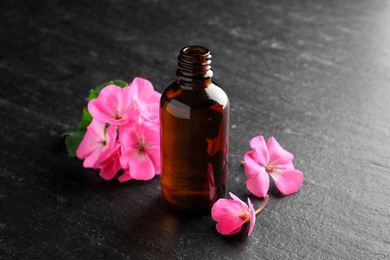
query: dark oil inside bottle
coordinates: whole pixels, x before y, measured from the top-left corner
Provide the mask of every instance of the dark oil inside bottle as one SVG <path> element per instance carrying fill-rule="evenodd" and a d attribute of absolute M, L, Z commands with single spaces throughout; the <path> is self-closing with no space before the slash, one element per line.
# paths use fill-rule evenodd
<path fill-rule="evenodd" d="M 176 209 L 197 212 L 207 211 L 217 199 L 224 196 L 226 188 L 226 181 L 228 137 L 229 103 L 227 96 L 219 86 L 211 82 L 210 77 L 199 77 L 195 81 L 187 82 L 180 80 L 171 84 L 162 95 L 160 112 L 161 128 L 161 147 L 162 165 L 161 188 L 164 199 L 170 206 Z"/>

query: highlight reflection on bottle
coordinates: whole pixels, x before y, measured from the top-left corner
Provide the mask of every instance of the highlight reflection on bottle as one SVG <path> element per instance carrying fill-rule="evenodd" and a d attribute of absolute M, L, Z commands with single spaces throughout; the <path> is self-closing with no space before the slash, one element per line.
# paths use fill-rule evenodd
<path fill-rule="evenodd" d="M 213 74 L 210 64 L 211 60 L 210 52 L 207 48 L 199 46 L 184 47 L 180 52 L 178 59 L 177 81 L 168 86 L 162 95 L 160 106 L 161 138 L 161 154 L 162 164 L 161 187 L 163 197 L 167 204 L 176 209 L 194 211 L 202 211 L 209 210 L 214 202 L 225 194 L 228 150 L 228 143 L 229 103 L 227 95 L 220 87 L 211 81 Z"/>

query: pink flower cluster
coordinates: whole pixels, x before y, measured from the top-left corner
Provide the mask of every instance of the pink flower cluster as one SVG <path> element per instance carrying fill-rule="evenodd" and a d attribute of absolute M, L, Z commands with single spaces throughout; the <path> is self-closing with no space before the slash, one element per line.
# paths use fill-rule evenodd
<path fill-rule="evenodd" d="M 103 88 L 96 99 L 89 100 L 88 109 L 93 119 L 77 149 L 76 154 L 79 158 L 84 159 L 83 166 L 87 168 L 100 169 L 100 176 L 107 180 L 113 179 L 121 168 L 125 171 L 118 179 L 122 182 L 133 179 L 140 180 L 149 180 L 161 173 L 160 156 L 159 123 L 159 103 L 161 95 L 155 91 L 151 83 L 147 80 L 140 78 L 135 78 L 132 83 L 123 88 L 113 85 L 109 85 Z"/>

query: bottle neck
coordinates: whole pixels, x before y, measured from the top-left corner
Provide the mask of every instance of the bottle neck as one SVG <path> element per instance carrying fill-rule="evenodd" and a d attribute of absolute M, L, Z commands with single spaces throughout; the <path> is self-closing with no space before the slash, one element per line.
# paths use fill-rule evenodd
<path fill-rule="evenodd" d="M 181 49 L 178 59 L 177 81 L 179 85 L 185 88 L 191 88 L 195 89 L 204 88 L 208 87 L 211 83 L 211 79 L 213 75 L 210 64 L 211 64 L 211 56 L 210 52 L 207 48 L 199 46 L 189 46 Z"/>

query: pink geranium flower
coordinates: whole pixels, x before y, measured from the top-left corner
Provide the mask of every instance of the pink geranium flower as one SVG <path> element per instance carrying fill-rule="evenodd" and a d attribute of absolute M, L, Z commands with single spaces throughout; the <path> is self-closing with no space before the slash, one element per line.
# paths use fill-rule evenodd
<path fill-rule="evenodd" d="M 133 88 L 134 94 L 133 100 L 134 108 L 140 111 L 140 119 L 159 124 L 159 110 L 160 106 L 159 106 L 161 94 L 154 90 L 153 86 L 151 82 L 145 79 L 137 77 L 129 84 L 129 88 Z"/>
<path fill-rule="evenodd" d="M 88 106 L 88 110 L 91 114 L 94 119 L 95 120 L 101 123 L 108 123 L 114 125 L 124 125 L 130 123 L 134 123 L 138 120 L 139 116 L 139 111 L 134 109 L 133 104 L 133 98 L 135 89 L 130 87 L 121 88 L 115 85 L 109 85 L 104 87 L 99 94 L 98 98 L 89 101 Z"/>
<path fill-rule="evenodd" d="M 252 233 L 256 219 L 256 215 L 262 211 L 268 199 L 268 195 L 264 200 L 263 203 L 259 209 L 255 211 L 251 202 L 248 197 L 248 205 L 243 202 L 236 196 L 232 193 L 228 193 L 233 200 L 229 199 L 220 199 L 213 205 L 211 213 L 213 219 L 217 222 L 216 227 L 218 232 L 224 235 L 232 235 L 238 233 L 242 228 L 243 224 L 250 222 L 249 232 L 248 230 L 248 236 Z"/>
<path fill-rule="evenodd" d="M 103 179 L 108 180 L 110 180 L 114 178 L 119 170 L 121 169 L 120 160 L 121 153 L 121 149 L 119 146 L 119 141 L 117 141 L 117 146 L 118 146 L 117 150 L 110 155 L 107 159 L 102 162 L 99 168 L 100 168 L 100 175 Z"/>
<path fill-rule="evenodd" d="M 303 173 L 300 171 L 295 169 L 292 162 L 294 158 L 292 154 L 282 148 L 276 140 L 277 139 L 271 137 L 266 144 L 263 136 L 257 136 L 251 140 L 250 145 L 253 150 L 245 154 L 244 159 L 245 172 L 247 176 L 246 186 L 248 190 L 258 197 L 265 197 L 268 192 L 270 183 L 269 176 L 271 176 L 277 189 L 284 195 L 289 195 L 297 191 L 300 187 L 303 181 Z"/>
<path fill-rule="evenodd" d="M 129 179 L 144 180 L 151 180 L 156 174 L 160 174 L 161 170 L 160 155 L 160 145 L 159 126 L 155 124 L 144 122 L 140 122 L 135 127 L 130 125 L 121 126 L 119 130 L 119 139 L 123 148 L 123 152 L 120 161 L 121 165 L 125 172 L 125 174 L 129 174 L 130 177 L 126 178 L 121 176 L 120 181 L 125 181 Z"/>
<path fill-rule="evenodd" d="M 101 162 L 105 161 L 112 153 L 118 149 L 119 145 L 116 141 L 116 126 L 110 126 L 106 128 L 104 123 L 100 123 L 95 120 L 93 120 L 87 129 L 86 133 L 76 151 L 76 155 L 81 159 L 85 159 L 82 165 L 86 168 L 92 168 L 97 169 L 101 164 Z"/>

